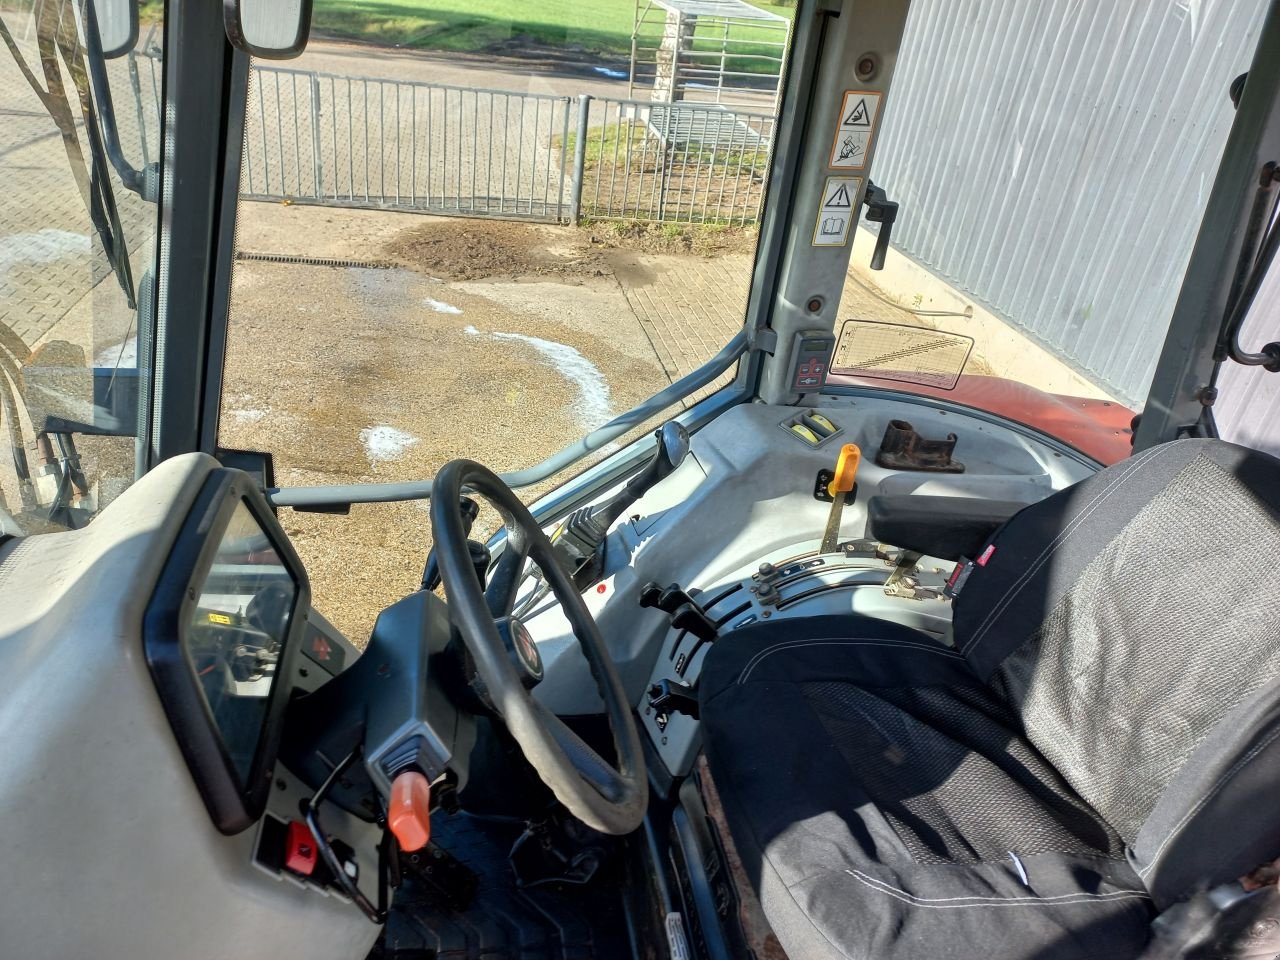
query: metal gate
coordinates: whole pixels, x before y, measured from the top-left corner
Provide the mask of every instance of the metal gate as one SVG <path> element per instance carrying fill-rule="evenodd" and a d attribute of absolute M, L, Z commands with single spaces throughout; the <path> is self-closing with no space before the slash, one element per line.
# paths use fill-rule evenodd
<path fill-rule="evenodd" d="M 556 221 L 567 219 L 568 180 L 566 167 L 571 101 L 565 97 L 258 67 L 254 71 L 247 113 L 242 196 L 251 199 L 284 199 L 333 205 Z"/>
<path fill-rule="evenodd" d="M 581 183 L 581 211 L 594 218 L 744 225 L 756 222 L 760 215 L 771 154 L 775 120 L 773 113 L 757 113 L 705 103 L 654 103 L 648 101 L 583 97 L 577 143 L 585 144 L 576 157 L 575 183 Z"/>
<path fill-rule="evenodd" d="M 241 196 L 250 199 L 556 222 L 577 222 L 581 217 L 746 224 L 759 217 L 773 134 L 775 116 L 698 103 L 655 104 L 638 100 L 550 95 L 255 67 L 247 110 Z"/>

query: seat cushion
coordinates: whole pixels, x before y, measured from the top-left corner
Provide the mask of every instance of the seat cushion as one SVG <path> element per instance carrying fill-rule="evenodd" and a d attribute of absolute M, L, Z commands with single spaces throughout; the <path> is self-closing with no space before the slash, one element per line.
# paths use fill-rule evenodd
<path fill-rule="evenodd" d="M 735 631 L 717 643 L 708 656 L 700 683 L 705 746 L 734 838 L 770 923 L 792 960 L 801 958 L 972 957 L 985 959 L 1133 957 L 1146 939 L 1151 907 L 1144 888 L 1124 859 L 1122 841 L 1029 744 L 1013 714 L 996 694 L 977 680 L 960 654 L 908 628 L 873 619 L 844 616 L 785 621 Z"/>

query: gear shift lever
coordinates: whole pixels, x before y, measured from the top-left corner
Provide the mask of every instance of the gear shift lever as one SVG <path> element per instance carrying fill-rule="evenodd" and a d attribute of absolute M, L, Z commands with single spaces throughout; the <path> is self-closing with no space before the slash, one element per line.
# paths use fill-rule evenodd
<path fill-rule="evenodd" d="M 669 421 L 655 431 L 657 446 L 653 459 L 613 498 L 595 507 L 580 509 L 569 516 L 552 537 L 553 542 L 566 561 L 580 590 L 593 582 L 603 565 L 603 546 L 609 527 L 651 488 L 671 474 L 683 461 L 689 450 L 689 435 L 686 429 L 674 421 Z"/>
<path fill-rule="evenodd" d="M 636 501 L 650 489 L 673 472 L 689 453 L 689 436 L 686 429 L 674 421 L 668 421 L 655 432 L 657 447 L 654 457 L 644 469 L 628 483 L 622 492 L 593 511 L 593 518 L 606 529 Z"/>

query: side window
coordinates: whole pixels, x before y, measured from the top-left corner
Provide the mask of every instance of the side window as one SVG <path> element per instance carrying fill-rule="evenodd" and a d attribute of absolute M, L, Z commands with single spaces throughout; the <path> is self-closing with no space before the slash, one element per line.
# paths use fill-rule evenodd
<path fill-rule="evenodd" d="M 24 534 L 81 527 L 133 481 L 139 403 L 140 305 L 149 301 L 157 219 L 156 195 L 161 134 L 160 85 L 162 24 L 156 18 L 141 24 L 135 37 L 127 24 L 102 26 L 113 47 L 111 59 L 102 58 L 89 5 L 19 0 L 0 7 L 0 184 L 0 391 L 0 526 Z"/>
<path fill-rule="evenodd" d="M 1246 367 L 1228 360 L 1220 369 L 1217 398 L 1213 410 L 1220 437 L 1224 439 L 1257 449 L 1280 457 L 1280 374 L 1268 372 L 1261 366 Z M 1265 344 L 1280 341 L 1280 259 L 1272 263 L 1259 289 L 1251 309 L 1241 329 L 1240 344 L 1246 352 L 1258 352 Z"/>

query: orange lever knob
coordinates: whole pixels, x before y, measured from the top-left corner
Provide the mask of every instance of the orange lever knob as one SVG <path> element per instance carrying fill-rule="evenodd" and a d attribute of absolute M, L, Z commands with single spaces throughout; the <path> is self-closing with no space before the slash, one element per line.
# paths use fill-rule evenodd
<path fill-rule="evenodd" d="M 405 771 L 397 776 L 392 783 L 388 806 L 388 825 L 403 851 L 412 852 L 426 846 L 430 838 L 430 783 L 422 773 L 415 771 Z"/>
<path fill-rule="evenodd" d="M 834 498 L 838 494 L 850 492 L 854 487 L 861 458 L 860 448 L 855 444 L 850 443 L 842 446 L 832 480 L 828 485 L 828 494 Z"/>

